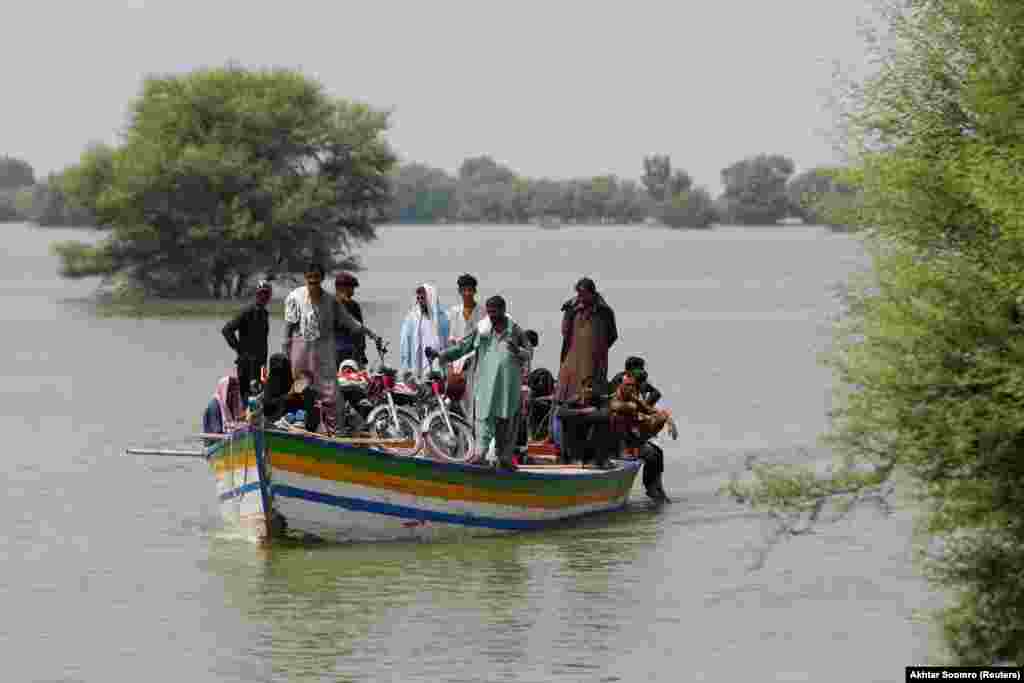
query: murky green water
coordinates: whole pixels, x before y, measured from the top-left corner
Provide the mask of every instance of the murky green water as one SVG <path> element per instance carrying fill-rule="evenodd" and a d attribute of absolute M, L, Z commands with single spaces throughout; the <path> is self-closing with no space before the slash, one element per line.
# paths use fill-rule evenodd
<path fill-rule="evenodd" d="M 0 662 L 9 681 L 582 681 L 689 680 L 900 681 L 906 664 L 925 662 L 937 648 L 914 611 L 937 604 L 911 567 L 909 514 L 865 510 L 812 536 L 774 543 L 771 523 L 715 493 L 752 456 L 794 462 L 828 457 L 815 441 L 825 428 L 832 377 L 815 360 L 829 340 L 829 315 L 837 309 L 830 289 L 865 262 L 855 241 L 814 228 L 730 229 L 693 233 L 611 228 L 386 228 L 366 253 L 359 294 L 372 326 L 396 342 L 400 318 L 420 281 L 438 283 L 446 304 L 454 303 L 456 275 L 468 270 L 481 278 L 481 294 L 503 293 L 515 318 L 541 333 L 538 364 L 553 368 L 558 356 L 559 307 L 580 274 L 594 277 L 617 313 L 621 340 L 612 350 L 613 367 L 630 354 L 642 354 L 680 424 L 680 441 L 667 443 L 666 487 L 677 502 L 664 508 L 650 507 L 638 489 L 629 510 L 572 529 L 458 543 L 260 548 L 221 525 L 212 478 L 201 461 L 121 455 L 126 445 L 173 445 L 194 430 L 216 380 L 234 360 L 218 332 L 222 321 L 98 319 L 84 302 L 96 283 L 59 281 L 46 243 L 76 234 L 4 224 L 0 274 L 4 339 L 0 356 L 0 424 L 6 437 L 0 469 L 7 483 L 0 540 Z M 280 339 L 280 321 L 274 321 L 271 346 Z"/>

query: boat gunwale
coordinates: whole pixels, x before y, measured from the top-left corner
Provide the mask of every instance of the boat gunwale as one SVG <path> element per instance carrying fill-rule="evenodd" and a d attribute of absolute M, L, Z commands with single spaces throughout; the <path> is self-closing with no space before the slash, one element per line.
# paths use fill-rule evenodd
<path fill-rule="evenodd" d="M 414 463 L 418 467 L 424 467 L 429 470 L 454 472 L 526 480 L 540 480 L 553 481 L 616 479 L 627 472 L 639 470 L 641 462 L 630 460 L 617 460 L 617 466 L 611 470 L 591 469 L 581 469 L 573 473 L 516 470 L 511 472 L 486 465 L 476 465 L 394 454 L 369 444 L 348 444 L 324 437 L 276 429 L 264 429 L 266 436 L 283 437 L 319 447 L 324 447 L 337 452 L 343 452 L 353 450 L 382 459 L 403 463 Z M 257 428 L 251 425 L 246 425 L 229 433 L 227 438 L 214 444 L 207 449 L 206 459 L 210 460 L 229 456 L 224 452 L 227 446 L 249 435 L 255 435 Z"/>
<path fill-rule="evenodd" d="M 625 472 L 638 472 L 641 462 L 628 460 L 618 460 L 618 466 L 609 470 L 581 470 L 577 473 L 569 474 L 564 473 L 525 471 L 521 469 L 513 471 L 502 470 L 486 465 L 475 465 L 393 454 L 367 444 L 352 445 L 334 441 L 330 439 L 280 430 L 266 429 L 267 435 L 284 436 L 318 446 L 326 446 L 336 451 L 357 450 L 376 457 L 404 463 L 411 462 L 426 469 L 484 475 L 489 474 L 497 478 L 507 478 L 547 480 L 570 480 L 619 479 Z"/>

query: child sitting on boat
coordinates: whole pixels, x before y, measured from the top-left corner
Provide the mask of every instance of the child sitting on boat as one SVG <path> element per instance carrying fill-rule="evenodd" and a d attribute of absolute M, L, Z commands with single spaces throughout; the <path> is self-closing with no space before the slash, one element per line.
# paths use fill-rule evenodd
<path fill-rule="evenodd" d="M 289 358 L 284 353 L 276 353 L 270 356 L 264 384 L 263 403 L 264 416 L 271 422 L 275 422 L 291 411 L 303 410 L 305 414 L 304 429 L 315 433 L 320 423 L 319 411 L 316 405 L 317 394 L 313 386 L 314 379 L 309 372 L 302 371 L 299 377 L 294 380 Z"/>

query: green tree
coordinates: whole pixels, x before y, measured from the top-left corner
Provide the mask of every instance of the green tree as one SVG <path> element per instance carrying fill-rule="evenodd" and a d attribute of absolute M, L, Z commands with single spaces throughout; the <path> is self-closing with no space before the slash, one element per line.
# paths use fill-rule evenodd
<path fill-rule="evenodd" d="M 857 198 L 855 190 L 839 179 L 843 169 L 822 167 L 811 169 L 793 177 L 787 184 L 787 192 L 791 214 L 799 218 L 806 224 L 827 225 L 835 229 L 845 227 L 835 223 L 834 219 L 842 215 L 844 207 L 850 207 Z"/>
<path fill-rule="evenodd" d="M 461 165 L 458 173 L 457 196 L 457 218 L 462 221 L 496 223 L 512 221 L 517 213 L 516 200 L 519 195 L 516 188 L 517 175 L 510 169 L 498 163 L 488 155 L 466 158 Z"/>
<path fill-rule="evenodd" d="M 862 194 L 836 221 L 862 226 L 874 257 L 874 272 L 853 288 L 832 362 L 843 382 L 831 438 L 840 456 L 835 474 L 826 478 L 790 468 L 755 467 L 755 481 L 730 487 L 742 499 L 813 519 L 830 498 L 857 500 L 897 473 L 907 480 L 920 500 L 921 515 L 936 549 L 922 558 L 928 576 L 952 596 L 941 616 L 949 650 L 960 664 L 1024 663 L 1024 471 L 1024 218 L 1024 7 L 1018 0 L 919 0 L 888 10 L 877 74 L 850 89 L 846 118 L 856 162 L 843 179 Z"/>
<path fill-rule="evenodd" d="M 96 224 L 89 210 L 67 195 L 63 188 L 63 174 L 50 174 L 44 181 L 23 190 L 29 197 L 24 209 L 24 218 L 42 227 L 91 227 Z"/>
<path fill-rule="evenodd" d="M 667 226 L 675 228 L 709 228 L 716 219 L 713 197 L 702 187 L 697 187 L 677 194 L 670 200 L 660 203 L 657 210 L 659 219 Z"/>
<path fill-rule="evenodd" d="M 411 163 L 402 165 L 394 175 L 393 186 L 393 206 L 391 214 L 394 220 L 403 223 L 432 223 L 453 218 L 456 213 L 456 196 L 457 184 L 455 179 L 443 170 L 431 167 L 424 164 Z"/>
<path fill-rule="evenodd" d="M 692 178 L 684 170 L 677 170 L 673 173 L 670 155 L 653 155 L 643 159 L 644 173 L 641 179 L 650 197 L 657 202 L 663 202 L 689 190 L 692 185 Z"/>
<path fill-rule="evenodd" d="M 0 190 L 16 190 L 23 187 L 31 186 L 35 184 L 35 177 L 33 168 L 28 162 L 9 156 L 5 155 L 0 157 Z"/>
<path fill-rule="evenodd" d="M 389 115 L 361 104 L 328 97 L 319 84 L 292 70 L 253 70 L 231 67 L 198 70 L 185 75 L 147 78 L 132 108 L 124 143 L 109 154 L 94 148 L 86 152 L 78 166 L 68 171 L 67 191 L 96 216 L 98 227 L 111 233 L 96 246 L 67 242 L 55 245 L 64 277 L 98 276 L 128 278 L 145 292 L 169 296 L 220 296 L 243 293 L 246 283 L 259 272 L 300 271 L 308 258 L 318 258 L 328 269 L 350 261 L 354 245 L 374 238 L 375 225 L 390 203 L 390 171 L 396 159 L 383 137 Z"/>
<path fill-rule="evenodd" d="M 795 168 L 792 160 L 781 155 L 760 154 L 737 162 L 721 171 L 721 178 L 724 189 L 723 196 L 728 215 L 723 218 L 729 222 L 744 225 L 771 225 L 786 217 L 789 211 L 789 202 L 786 191 L 787 182 Z"/>
<path fill-rule="evenodd" d="M 21 221 L 22 217 L 17 208 L 16 198 L 16 194 L 8 190 L 0 190 L 0 222 Z"/>

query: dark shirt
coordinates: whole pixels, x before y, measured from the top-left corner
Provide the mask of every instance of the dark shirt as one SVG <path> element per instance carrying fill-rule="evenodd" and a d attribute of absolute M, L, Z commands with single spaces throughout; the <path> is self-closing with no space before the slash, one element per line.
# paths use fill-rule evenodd
<path fill-rule="evenodd" d="M 208 434 L 213 433 L 224 433 L 224 426 L 219 403 L 215 398 L 211 398 L 203 414 L 203 432 Z"/>
<path fill-rule="evenodd" d="M 241 357 L 266 362 L 268 351 L 269 317 L 266 308 L 253 303 L 244 309 L 233 319 L 224 326 L 222 333 L 229 346 Z"/>
<path fill-rule="evenodd" d="M 647 381 L 639 385 L 638 390 L 641 399 L 650 406 L 654 406 L 660 399 L 663 394 Z M 622 381 L 626 371 L 621 371 L 611 379 L 609 389 L 609 393 L 615 393 Z"/>
<path fill-rule="evenodd" d="M 366 337 L 364 332 L 352 333 L 339 329 L 336 333 L 336 347 L 339 359 L 344 358 L 352 358 L 363 364 L 367 363 L 366 352 Z M 343 304 L 346 310 L 360 323 L 364 322 L 361 308 L 356 301 L 351 300 Z"/>

